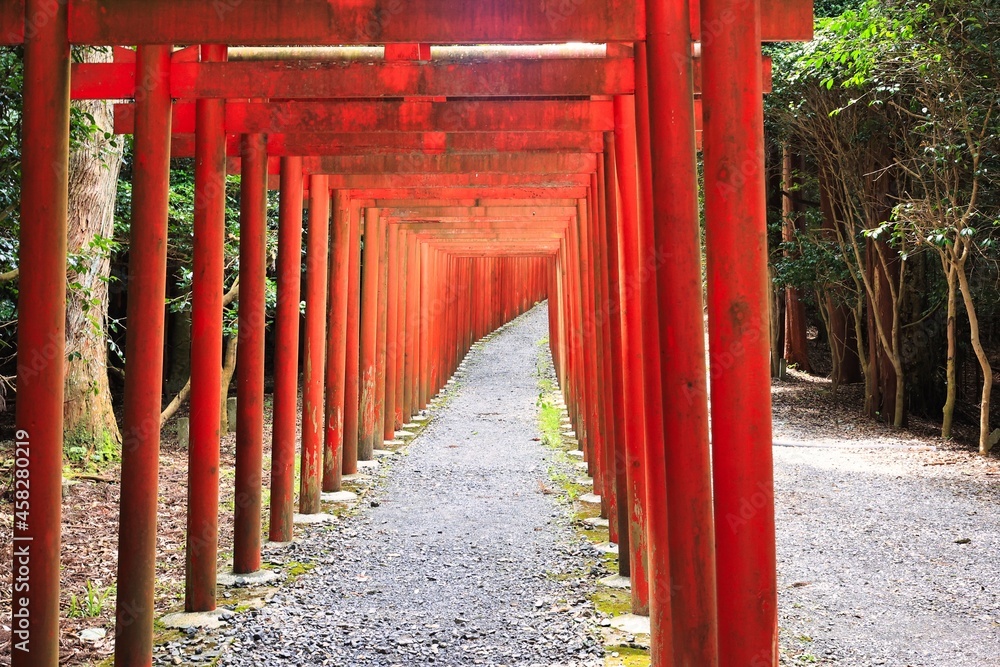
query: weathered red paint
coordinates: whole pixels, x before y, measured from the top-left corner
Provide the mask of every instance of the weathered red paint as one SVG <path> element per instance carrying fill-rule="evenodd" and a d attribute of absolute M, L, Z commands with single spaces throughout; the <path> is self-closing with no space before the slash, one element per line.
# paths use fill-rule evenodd
<path fill-rule="evenodd" d="M 345 370 L 344 455 L 343 474 L 353 474 L 357 472 L 359 437 L 359 396 L 360 392 L 359 373 L 360 361 L 359 356 L 360 336 L 361 290 L 361 210 L 353 205 L 350 211 L 350 244 L 348 296 L 348 313 L 346 334 L 348 355 Z"/>
<path fill-rule="evenodd" d="M 244 0 L 238 3 L 214 5 L 197 0 L 174 0 L 170 3 L 135 0 L 71 0 L 71 42 L 98 45 L 160 43 L 196 43 L 199 39 L 251 45 L 341 45 L 381 43 L 470 44 L 635 41 L 643 37 L 642 3 L 630 0 L 565 5 L 554 0 L 516 0 L 455 5 L 447 0 L 417 0 L 401 1 L 357 0 L 349 4 L 333 4 L 326 0 L 297 0 L 290 4 L 276 4 L 269 0 Z"/>
<path fill-rule="evenodd" d="M 188 499 L 185 609 L 190 612 L 214 610 L 216 605 L 216 575 L 218 546 L 219 472 L 220 448 L 223 287 L 225 227 L 225 138 L 224 123 L 225 101 L 202 100 L 197 103 L 198 123 L 195 170 L 194 252 L 193 252 L 190 440 L 188 462 Z M 225 61 L 226 46 L 207 45 L 202 47 L 202 59 L 208 61 Z"/>
<path fill-rule="evenodd" d="M 65 330 L 68 153 L 69 149 L 69 46 L 66 40 L 67 14 L 64 5 L 56 5 L 50 17 L 35 28 L 25 43 L 24 103 L 23 132 L 24 146 L 21 187 L 20 278 L 18 305 L 18 367 L 16 421 L 17 458 L 28 458 L 26 472 L 30 480 L 30 503 L 24 500 L 14 507 L 31 521 L 15 521 L 13 571 L 26 578 L 31 595 L 19 595 L 12 601 L 14 618 L 30 617 L 30 630 L 20 634 L 12 627 L 12 664 L 18 667 L 55 667 L 59 660 L 59 593 Z M 44 0 L 28 0 L 25 9 L 30 16 L 50 9 Z"/>
<path fill-rule="evenodd" d="M 601 152 L 603 139 L 600 132 L 573 131 L 557 132 L 527 132 L 502 131 L 477 133 L 461 132 L 390 132 L 360 133 L 302 132 L 268 134 L 268 154 L 272 156 L 304 155 L 325 156 L 369 155 L 403 153 L 450 154 L 504 152 Z M 171 151 L 179 157 L 191 157 L 194 153 L 194 136 L 175 132 Z M 235 136 L 229 143 L 229 156 L 238 157 L 239 149 Z M 127 129 L 132 120 L 121 118 L 119 129 Z M 570 175 L 557 175 L 560 180 Z"/>
<path fill-rule="evenodd" d="M 128 301 L 128 327 L 126 339 L 126 378 L 123 435 L 116 608 L 115 665 L 152 664 L 161 401 L 166 282 L 167 262 L 167 227 L 170 163 L 168 131 L 171 108 L 168 79 L 170 46 L 142 46 L 138 53 L 138 70 L 148 93 L 138 103 L 134 154 L 128 285 L 133 292 Z"/>
<path fill-rule="evenodd" d="M 360 349 L 359 376 L 359 432 L 358 455 L 360 461 L 372 460 L 375 447 L 376 411 L 376 391 L 377 343 L 379 315 L 378 310 L 379 265 L 381 234 L 379 228 L 380 222 L 378 209 L 369 208 L 364 210 L 364 241 L 361 293 Z"/>
<path fill-rule="evenodd" d="M 654 193 L 652 175 L 651 137 L 646 50 L 646 44 L 638 44 L 636 50 L 637 81 L 636 108 L 636 126 L 638 151 L 640 206 L 638 235 L 641 261 L 650 273 L 641 290 L 642 308 L 642 343 L 644 352 L 643 379 L 646 493 L 648 508 L 645 522 L 649 581 L 649 610 L 651 629 L 651 652 L 658 665 L 673 665 L 673 640 L 670 537 L 668 518 L 666 444 L 663 426 L 663 406 L 661 380 L 661 346 L 658 313 L 660 308 L 656 272 L 664 257 L 660 252 L 655 239 Z"/>
<path fill-rule="evenodd" d="M 348 296 L 350 261 L 350 214 L 349 201 L 342 192 L 335 190 L 333 200 L 333 219 L 330 245 L 332 253 L 329 277 L 329 323 L 327 331 L 326 424 L 323 487 L 324 492 L 336 492 L 341 490 L 343 466 L 345 385 L 348 348 L 347 342 Z"/>
<path fill-rule="evenodd" d="M 234 573 L 247 574 L 260 570 L 262 470 L 264 418 L 265 327 L 266 313 L 267 157 L 264 136 L 247 134 L 243 139 L 243 170 L 241 182 L 240 239 L 240 288 L 238 318 L 237 377 L 237 403 L 234 536 Z"/>
<path fill-rule="evenodd" d="M 387 307 L 384 349 L 383 412 L 383 420 L 382 439 L 388 441 L 393 440 L 398 426 L 396 403 L 398 342 L 399 269 L 404 259 L 399 256 L 398 237 L 399 231 L 394 227 L 387 227 L 387 284 L 386 289 Z"/>
<path fill-rule="evenodd" d="M 606 258 L 604 262 L 607 290 L 605 301 L 607 309 L 607 328 L 610 336 L 609 363 L 611 374 L 609 391 L 612 401 L 609 405 L 609 432 L 613 434 L 613 448 L 610 452 L 614 462 L 614 506 L 617 541 L 619 545 L 619 575 L 630 576 L 631 554 L 629 523 L 630 512 L 625 434 L 624 350 L 621 283 L 621 268 L 619 231 L 621 224 L 620 200 L 616 170 L 614 133 L 606 133 L 604 170 L 606 199 L 606 223 L 602 241 L 605 245 Z"/>
<path fill-rule="evenodd" d="M 394 61 L 317 62 L 304 60 L 231 62 L 223 65 L 192 62 L 174 63 L 170 75 L 171 95 L 174 99 L 218 98 L 323 99 L 422 97 L 588 97 L 594 95 L 631 94 L 634 90 L 634 65 L 629 58 L 549 58 L 463 62 L 436 60 L 426 62 Z M 135 66 L 128 63 L 80 63 L 73 66 L 72 94 L 74 99 L 129 99 L 135 96 Z"/>
<path fill-rule="evenodd" d="M 378 246 L 379 251 L 377 268 L 378 274 L 378 289 L 376 341 L 376 357 L 374 399 L 374 408 L 375 422 L 372 437 L 373 446 L 378 449 L 383 449 L 385 424 L 386 369 L 387 359 L 386 349 L 388 308 L 388 289 L 387 284 L 389 259 L 388 254 L 388 248 L 387 227 L 383 221 L 379 220 L 377 230 L 379 235 Z"/>
<path fill-rule="evenodd" d="M 616 168 L 621 194 L 621 223 L 617 231 L 620 245 L 621 271 L 620 298 L 623 322 L 623 394 L 627 397 L 624 416 L 625 466 L 627 473 L 626 497 L 632 607 L 633 613 L 649 615 L 649 596 L 646 521 L 648 510 L 646 490 L 645 429 L 646 403 L 643 386 L 644 362 L 652 353 L 644 349 L 642 337 L 642 291 L 648 288 L 648 267 L 643 267 L 639 233 L 639 212 L 638 165 L 635 121 L 635 99 L 629 95 L 615 98 L 616 124 L 615 138 Z"/>
<path fill-rule="evenodd" d="M 272 542 L 290 542 L 293 534 L 294 504 L 293 500 L 295 459 L 297 452 L 298 377 L 303 217 L 303 180 L 300 157 L 282 160 L 277 267 L 277 296 L 275 324 L 274 377 L 270 521 L 269 536 Z"/>
<path fill-rule="evenodd" d="M 325 176 L 312 175 L 309 199 L 309 224 L 307 236 L 304 343 L 301 454 L 299 507 L 301 514 L 316 514 L 320 512 L 324 438 L 326 430 L 324 389 L 326 365 L 325 361 L 328 271 L 328 250 L 330 222 L 330 198 Z"/>
<path fill-rule="evenodd" d="M 717 535 L 720 665 L 726 667 L 779 664 L 768 321 L 767 251 L 762 85 L 759 71 L 746 69 L 745 62 L 760 55 L 760 16 L 756 2 L 746 6 L 730 0 L 702 0 L 702 28 L 721 23 L 714 40 L 704 48 L 705 160 L 705 197 L 709 335 L 712 358 L 712 437 Z M 738 10 L 744 20 L 727 24 L 721 18 Z M 748 503 L 755 509 L 751 514 L 744 509 Z"/>
<path fill-rule="evenodd" d="M 253 97 L 297 100 L 402 97 L 574 97 L 609 96 L 635 93 L 634 62 L 628 58 L 595 59 L 591 58 L 462 62 L 435 61 L 425 63 L 376 61 L 370 62 L 253 61 L 219 64 L 175 61 L 170 77 L 172 98 L 186 100 L 205 98 L 242 99 Z M 135 62 L 108 63 L 75 63 L 72 69 L 71 92 L 73 99 L 132 99 L 136 94 Z M 772 93 L 772 59 L 766 55 L 762 58 L 763 92 Z M 697 53 L 693 60 L 695 96 L 701 95 L 701 58 Z"/>
<path fill-rule="evenodd" d="M 601 132 L 613 129 L 613 108 L 609 101 L 443 101 L 380 101 L 334 100 L 330 101 L 257 102 L 232 101 L 227 105 L 226 130 L 230 133 L 270 133 L 335 131 L 348 133 L 365 132 L 448 132 L 452 133 L 519 131 L 550 132 L 554 131 Z M 173 132 L 183 134 L 193 132 L 192 103 L 177 103 L 172 124 Z M 115 105 L 115 132 L 125 134 L 129 133 L 135 106 L 128 104 Z"/>

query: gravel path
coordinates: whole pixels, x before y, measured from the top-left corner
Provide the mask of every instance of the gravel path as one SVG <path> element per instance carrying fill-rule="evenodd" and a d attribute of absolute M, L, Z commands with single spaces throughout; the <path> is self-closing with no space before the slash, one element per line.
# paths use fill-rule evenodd
<path fill-rule="evenodd" d="M 261 611 L 233 619 L 232 648 L 223 655 L 222 665 L 518 665 L 594 666 L 602 664 L 603 650 L 587 631 L 593 615 L 584 580 L 566 575 L 582 568 L 580 540 L 569 526 L 566 509 L 543 491 L 551 454 L 537 441 L 538 342 L 547 335 L 547 311 L 538 307 L 470 354 L 463 375 L 429 425 L 402 456 L 393 457 L 384 488 L 367 497 L 364 511 L 331 529 L 317 530 L 282 553 L 278 560 L 316 563 L 316 569 L 279 593 Z"/>
<path fill-rule="evenodd" d="M 829 446 L 838 439 L 832 420 L 809 429 L 798 412 L 780 394 L 791 389 L 786 384 L 775 393 L 776 440 L 799 444 L 775 447 L 777 520 L 782 638 L 787 653 L 798 657 L 788 664 L 832 664 L 850 667 L 973 667 L 1000 665 L 1000 513 L 996 512 L 1000 493 L 995 463 L 962 452 L 937 450 L 932 439 L 875 432 L 862 435 L 841 430 L 840 447 Z M 803 387 L 809 405 L 820 410 L 823 397 Z"/>

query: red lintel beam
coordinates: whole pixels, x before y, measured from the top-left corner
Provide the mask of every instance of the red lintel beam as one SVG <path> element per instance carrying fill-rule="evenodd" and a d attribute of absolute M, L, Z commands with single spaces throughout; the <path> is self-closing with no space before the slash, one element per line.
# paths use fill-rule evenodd
<path fill-rule="evenodd" d="M 496 241 L 505 240 L 556 239 L 563 238 L 567 229 L 566 220 L 557 225 L 534 226 L 501 221 L 478 221 L 463 226 L 458 224 L 440 225 L 421 223 L 411 223 L 400 226 L 420 239 L 433 238 L 466 242 L 473 240 Z"/>
<path fill-rule="evenodd" d="M 389 154 L 407 152 L 421 152 L 429 154 L 446 154 L 498 152 L 601 152 L 603 148 L 602 132 L 518 132 L 457 133 L 435 132 L 326 133 L 309 133 L 275 134 L 268 136 L 267 155 L 274 157 L 299 156 L 327 156 Z M 175 134 L 170 152 L 174 158 L 194 156 L 194 134 Z M 239 135 L 231 135 L 227 154 L 234 157 L 239 155 Z"/>
<path fill-rule="evenodd" d="M 360 45 L 390 43 L 474 44 L 493 43 L 633 42 L 645 40 L 644 5 L 633 0 L 612 0 L 602 3 L 556 0 L 514 0 L 510 2 L 457 4 L 446 0 L 357 0 L 349 7 L 324 0 L 297 0 L 280 4 L 269 0 L 221 0 L 210 3 L 198 0 L 148 2 L 141 0 L 70 0 L 70 39 L 73 43 L 96 45 L 176 43 L 196 43 L 207 40 L 252 45 Z M 761 0 L 761 41 L 810 41 L 813 32 L 813 0 Z M 8 0 L 0 4 L 0 43 L 11 45 L 22 44 L 24 36 L 24 0 Z M 692 26 L 696 40 L 700 37 L 699 1 L 691 0 Z"/>
<path fill-rule="evenodd" d="M 450 217 L 471 215 L 501 217 L 506 216 L 535 215 L 539 216 L 556 215 L 574 216 L 578 208 L 569 200 L 556 199 L 538 200 L 505 200 L 501 199 L 461 201 L 411 201 L 380 199 L 373 203 L 364 205 L 383 209 L 384 214 L 397 217 L 414 216 L 429 216 Z"/>
<path fill-rule="evenodd" d="M 442 198 L 461 200 L 496 198 L 508 198 L 530 200 L 546 199 L 550 197 L 563 198 L 579 197 L 581 193 L 586 194 L 588 188 L 576 187 L 479 187 L 457 188 L 417 188 L 383 189 L 346 191 L 352 198 L 361 199 L 370 197 L 374 199 L 406 199 L 410 200 L 419 199 L 436 200 Z"/>
<path fill-rule="evenodd" d="M 493 98 L 528 97 L 577 97 L 606 96 L 635 93 L 634 62 L 631 58 L 557 59 L 464 62 L 436 61 L 428 62 L 384 61 L 319 62 L 310 60 L 229 62 L 223 63 L 173 62 L 171 74 L 171 97 L 178 100 L 209 98 L 236 99 L 257 98 L 297 100 L 364 99 L 410 97 Z M 133 99 L 136 91 L 135 62 L 111 62 L 107 63 L 75 63 L 72 70 L 71 91 L 73 99 Z M 771 93 L 771 58 L 763 57 L 764 93 Z M 701 57 L 694 57 L 695 95 L 701 92 Z"/>
<path fill-rule="evenodd" d="M 813 37 L 814 21 L 814 0 L 760 0 L 761 38 L 763 42 L 781 42 L 785 41 L 798 42 L 811 41 Z M 690 9 L 692 36 L 695 41 L 702 41 L 701 0 L 691 0 Z M 711 38 L 706 34 L 704 41 L 716 38 L 725 27 L 737 20 L 748 18 L 744 9 L 742 17 L 733 12 L 725 17 L 720 17 L 710 26 L 706 26 L 706 31 L 711 26 Z"/>
<path fill-rule="evenodd" d="M 475 173 L 380 174 L 342 174 L 330 175 L 330 190 L 390 189 L 419 187 L 423 188 L 444 187 L 497 187 L 501 186 L 518 187 L 526 186 L 535 187 L 586 187 L 589 183 L 587 174 L 557 173 L 552 174 L 538 173 L 499 174 L 490 172 Z"/>
<path fill-rule="evenodd" d="M 485 240 L 498 241 L 506 238 L 515 239 L 559 239 L 564 237 L 566 233 L 566 226 L 533 228 L 529 226 L 513 226 L 509 225 L 480 223 L 483 227 L 443 227 L 417 223 L 400 227 L 414 233 L 417 238 L 436 238 L 465 241 L 476 240 Z"/>
<path fill-rule="evenodd" d="M 550 154 L 530 153 L 498 153 L 492 154 L 436 155 L 415 154 L 308 158 L 304 160 L 304 170 L 311 174 L 416 174 L 437 173 L 454 174 L 477 173 L 508 174 L 569 174 L 592 173 L 596 171 L 596 158 L 594 154 L 584 153 Z"/>
<path fill-rule="evenodd" d="M 70 42 L 94 45 L 207 42 L 249 45 L 357 45 L 389 43 L 469 44 L 492 43 L 631 42 L 644 38 L 644 4 L 633 0 L 610 0 L 584 3 L 561 0 L 508 0 L 504 2 L 455 2 L 451 0 L 353 0 L 344 3 L 327 0 L 222 0 L 210 3 L 199 0 L 70 0 Z"/>
<path fill-rule="evenodd" d="M 565 234 L 573 220 L 567 217 L 547 217 L 542 219 L 526 218 L 499 218 L 472 216 L 467 218 L 439 221 L 419 219 L 388 218 L 387 223 L 392 227 L 407 231 L 424 232 L 422 231 L 439 232 L 443 234 L 466 234 L 474 231 L 493 231 L 500 230 L 518 234 L 522 232 L 548 232 L 552 231 Z"/>
<path fill-rule="evenodd" d="M 243 99 L 252 97 L 274 99 L 333 99 L 398 97 L 587 97 L 595 95 L 631 94 L 634 90 L 634 62 L 629 58 L 563 58 L 465 62 L 443 61 L 382 61 L 320 62 L 307 60 L 230 62 L 225 64 L 189 62 L 172 64 L 171 97 L 190 100 L 201 98 Z M 78 63 L 73 66 L 72 92 L 74 99 L 129 99 L 135 96 L 135 64 L 117 63 Z"/>
<path fill-rule="evenodd" d="M 569 131 L 601 132 L 613 130 L 613 107 L 611 101 L 458 101 L 444 102 L 422 101 L 339 101 L 317 102 L 229 102 L 226 106 L 226 131 L 231 134 L 340 131 L 345 132 L 492 132 L 505 131 L 538 132 Z M 194 104 L 180 103 L 174 107 L 173 133 L 189 134 L 194 132 Z M 134 125 L 134 106 L 129 104 L 115 106 L 115 133 L 130 134 Z"/>

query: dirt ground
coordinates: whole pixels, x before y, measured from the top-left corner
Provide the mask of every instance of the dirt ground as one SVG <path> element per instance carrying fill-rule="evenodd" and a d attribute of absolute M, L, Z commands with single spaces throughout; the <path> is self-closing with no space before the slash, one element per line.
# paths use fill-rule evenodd
<path fill-rule="evenodd" d="M 111 481 L 68 475 L 70 483 L 65 492 L 63 508 L 61 597 L 63 609 L 61 647 L 61 665 L 85 665 L 99 663 L 113 652 L 114 593 L 107 595 L 99 614 L 93 617 L 70 617 L 71 595 L 85 599 L 88 582 L 102 592 L 114 584 L 116 576 L 120 466 L 115 466 L 94 475 Z M 179 447 L 173 423 L 168 423 L 164 428 L 160 460 L 160 501 L 158 517 L 156 615 L 178 610 L 183 606 L 187 483 L 187 450 Z M 0 545 L 4 546 L 0 559 L 0 666 L 10 664 L 12 497 L 8 491 L 0 494 Z M 235 449 L 235 434 L 229 434 L 223 439 L 221 452 L 219 536 L 220 562 L 231 562 L 232 552 Z M 0 445 L 0 479 L 5 489 L 12 450 L 11 443 L 3 441 Z M 265 402 L 266 413 L 264 447 L 265 468 L 269 471 L 271 434 L 270 425 L 271 399 L 269 395 Z M 78 633 L 89 628 L 107 629 L 106 638 L 95 642 L 82 640 Z M 269 484 L 269 472 L 264 475 L 265 490 Z"/>
<path fill-rule="evenodd" d="M 825 664 L 855 667 L 882 665 L 897 667 L 968 667 L 1000 664 L 1000 571 L 996 557 L 1000 550 L 1000 516 L 995 510 L 1000 497 L 1000 461 L 975 454 L 975 429 L 964 427 L 962 442 L 944 444 L 937 434 L 938 425 L 913 420 L 910 428 L 903 432 L 859 418 L 860 396 L 857 388 L 847 387 L 845 397 L 833 397 L 826 382 L 794 373 L 790 381 L 774 384 L 775 462 L 780 617 L 783 647 L 790 665 Z"/>

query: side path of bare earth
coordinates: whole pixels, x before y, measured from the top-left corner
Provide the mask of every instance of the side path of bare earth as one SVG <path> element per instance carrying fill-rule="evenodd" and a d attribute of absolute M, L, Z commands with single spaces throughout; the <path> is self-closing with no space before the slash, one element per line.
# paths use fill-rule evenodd
<path fill-rule="evenodd" d="M 905 434 L 858 419 L 854 406 L 831 399 L 824 384 L 800 376 L 796 381 L 774 385 L 776 492 L 782 645 L 794 648 L 794 664 L 829 664 L 850 667 L 984 667 L 1000 664 L 1000 462 L 941 444 L 930 426 L 915 427 Z"/>

